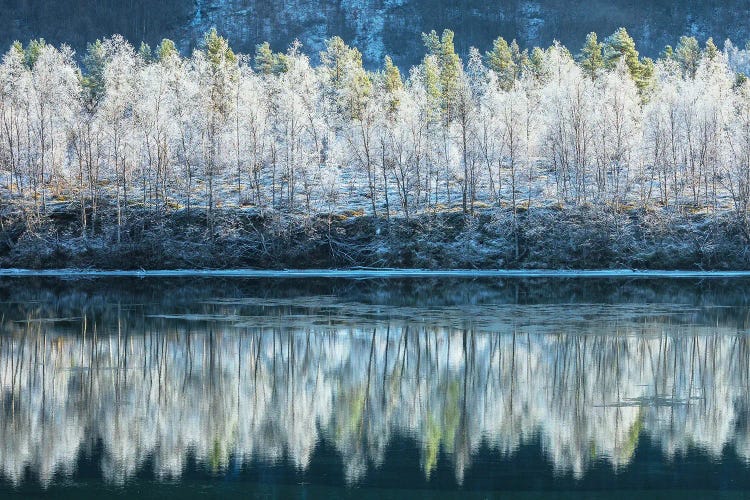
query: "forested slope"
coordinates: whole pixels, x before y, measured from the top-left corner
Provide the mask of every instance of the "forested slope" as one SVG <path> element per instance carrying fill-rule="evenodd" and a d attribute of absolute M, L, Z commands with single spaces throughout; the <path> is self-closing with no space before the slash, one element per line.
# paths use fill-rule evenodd
<path fill-rule="evenodd" d="M 464 57 L 471 45 L 485 50 L 497 35 L 517 40 L 521 46 L 547 46 L 556 38 L 569 47 L 578 47 L 587 32 L 610 33 L 622 25 L 632 34 L 644 55 L 656 57 L 666 44 L 673 44 L 682 35 L 691 35 L 703 41 L 711 36 L 720 43 L 729 38 L 743 46 L 750 36 L 750 29 L 745 21 L 750 13 L 750 2 L 743 0 L 670 1 L 592 0 L 581 2 L 574 0 L 523 1 L 473 0 L 274 0 L 262 1 L 238 0 L 127 0 L 5 0 L 0 3 L 0 45 L 7 46 L 15 39 L 25 42 L 33 38 L 43 37 L 54 44 L 66 43 L 82 54 L 88 42 L 118 33 L 137 46 L 143 40 L 155 46 L 164 36 L 173 39 L 185 55 L 198 45 L 204 32 L 214 25 L 240 52 L 252 52 L 255 45 L 267 40 L 278 50 L 284 50 L 297 37 L 315 61 L 325 39 L 336 34 L 362 49 L 366 67 L 378 66 L 387 53 L 403 69 L 418 62 L 423 52 L 419 32 L 449 28 L 456 32 L 457 50 Z"/>

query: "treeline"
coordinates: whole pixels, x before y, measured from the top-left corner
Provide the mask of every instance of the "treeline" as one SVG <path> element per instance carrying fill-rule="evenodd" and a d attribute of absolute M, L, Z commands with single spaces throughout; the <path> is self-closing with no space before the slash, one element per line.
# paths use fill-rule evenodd
<path fill-rule="evenodd" d="M 390 218 L 455 208 L 470 216 L 478 207 L 504 206 L 516 211 L 533 205 L 597 206 L 615 209 L 662 206 L 685 210 L 732 210 L 745 221 L 750 201 L 750 85 L 744 73 L 749 53 L 726 42 L 721 51 L 710 38 L 705 44 L 686 36 L 656 60 L 640 57 L 632 38 L 621 28 L 601 42 L 593 32 L 575 54 L 559 44 L 528 50 L 499 37 L 485 53 L 473 48 L 465 62 L 455 52 L 452 31 L 422 34 L 427 55 L 405 77 L 387 56 L 379 72 L 365 70 L 360 52 L 337 37 L 327 40 L 320 65 L 313 67 L 297 42 L 282 54 L 260 44 L 253 56 L 237 55 L 214 29 L 206 34 L 203 47 L 185 59 L 166 38 L 154 49 L 143 43 L 137 50 L 118 35 L 90 45 L 79 68 L 70 49 L 35 40 L 24 46 L 15 42 L 0 63 L 0 191 L 3 202 L 23 208 L 30 221 L 49 212 L 51 203 L 70 202 L 80 211 L 82 234 L 95 231 L 97 215 L 104 206 L 115 209 L 118 228 L 136 209 L 160 214 L 179 209 L 205 209 L 210 223 L 215 207 L 237 206 L 306 216 L 352 209 Z"/>

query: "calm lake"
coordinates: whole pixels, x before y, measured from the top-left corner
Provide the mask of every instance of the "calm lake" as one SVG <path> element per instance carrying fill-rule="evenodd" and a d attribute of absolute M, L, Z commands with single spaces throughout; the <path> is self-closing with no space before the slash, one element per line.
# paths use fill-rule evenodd
<path fill-rule="evenodd" d="M 291 279 L 128 277 L 0 277 L 0 497 L 94 498 L 109 494 L 145 498 L 222 498 L 232 494 L 269 498 L 514 497 L 681 497 L 685 494 L 740 497 L 750 490 L 750 279 L 503 278 Z"/>

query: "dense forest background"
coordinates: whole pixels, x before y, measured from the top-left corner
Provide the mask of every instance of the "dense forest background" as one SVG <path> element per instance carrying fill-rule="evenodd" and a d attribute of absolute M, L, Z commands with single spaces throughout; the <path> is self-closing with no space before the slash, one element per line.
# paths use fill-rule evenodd
<path fill-rule="evenodd" d="M 570 48 L 579 48 L 588 32 L 610 33 L 622 25 L 633 36 L 642 55 L 654 57 L 668 44 L 674 45 L 681 35 L 695 36 L 701 42 L 711 36 L 720 43 L 727 37 L 742 47 L 750 37 L 750 26 L 745 21 L 750 13 L 750 0 L 646 0 L 590 0 L 583 2 L 572 0 L 527 1 L 519 0 L 328 0 L 54 0 L 0 0 L 0 46 L 7 47 L 14 40 L 27 41 L 40 36 L 55 44 L 69 43 L 80 55 L 89 41 L 120 33 L 137 46 L 142 40 L 154 45 L 164 37 L 174 39 L 185 56 L 199 44 L 206 30 L 215 26 L 239 52 L 252 53 L 255 45 L 267 40 L 277 50 L 283 51 L 296 37 L 302 42 L 305 50 L 316 61 L 318 51 L 324 49 L 324 39 L 336 34 L 362 50 L 365 66 L 372 68 L 380 65 L 386 53 L 402 68 L 418 63 L 424 54 L 420 33 L 449 28 L 455 32 L 458 53 L 465 57 L 470 45 L 485 50 L 498 35 L 517 40 L 521 46 L 548 46 L 555 38 Z"/>

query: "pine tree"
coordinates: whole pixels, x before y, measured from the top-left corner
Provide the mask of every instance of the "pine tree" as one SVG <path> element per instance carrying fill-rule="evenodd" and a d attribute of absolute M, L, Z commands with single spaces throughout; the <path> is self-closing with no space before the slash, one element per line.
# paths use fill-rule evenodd
<path fill-rule="evenodd" d="M 506 40 L 502 36 L 494 40 L 492 49 L 486 53 L 486 64 L 497 76 L 498 83 L 501 88 L 506 91 L 510 90 L 513 86 L 516 74 L 516 66 L 511 49 Z"/>
<path fill-rule="evenodd" d="M 603 52 L 603 44 L 598 42 L 596 32 L 592 32 L 587 35 L 586 40 L 579 57 L 582 68 L 584 72 L 592 81 L 595 80 L 604 66 Z"/>
<path fill-rule="evenodd" d="M 372 80 L 369 73 L 360 66 L 354 71 L 346 89 L 349 118 L 357 120 L 362 119 L 364 108 L 367 104 L 372 94 Z"/>
<path fill-rule="evenodd" d="M 615 68 L 619 59 L 624 58 L 626 64 L 630 70 L 638 64 L 638 53 L 636 49 L 634 40 L 630 36 L 625 28 L 622 27 L 617 30 L 605 40 L 603 56 L 606 68 L 611 70 Z"/>
<path fill-rule="evenodd" d="M 439 76 L 439 68 L 434 56 L 428 55 L 424 58 L 422 65 L 422 84 L 425 90 L 427 98 L 425 105 L 429 120 L 437 120 L 441 107 L 441 94 Z"/>
<path fill-rule="evenodd" d="M 640 91 L 644 90 L 650 83 L 653 72 L 652 65 L 641 61 L 633 39 L 627 32 L 626 29 L 621 27 L 617 30 L 605 40 L 603 52 L 603 56 L 605 68 L 611 70 L 615 68 L 619 59 L 623 58 L 628 69 L 631 77 Z"/>
<path fill-rule="evenodd" d="M 275 58 L 273 51 L 271 50 L 269 42 L 265 42 L 256 46 L 254 61 L 254 66 L 255 70 L 263 74 L 268 75 L 272 74 L 274 72 Z"/>
<path fill-rule="evenodd" d="M 641 59 L 640 78 L 635 82 L 644 100 L 647 99 L 646 93 L 652 86 L 655 69 L 655 63 L 651 58 L 645 57 Z"/>
<path fill-rule="evenodd" d="M 449 121 L 452 119 L 459 85 L 459 79 L 461 70 L 459 58 L 455 51 L 454 42 L 454 33 L 450 30 L 444 30 L 441 39 L 441 48 L 439 60 L 440 64 L 440 79 L 443 101 L 444 110 Z"/>
<path fill-rule="evenodd" d="M 715 60 L 719 52 L 719 51 L 713 40 L 713 38 L 709 38 L 706 42 L 705 47 L 703 53 L 703 57 L 708 60 L 713 61 Z"/>
<path fill-rule="evenodd" d="M 213 28 L 204 36 L 204 42 L 206 49 L 206 54 L 211 65 L 217 68 L 236 64 L 238 59 L 230 47 L 226 39 L 218 35 L 217 30 Z"/>
<path fill-rule="evenodd" d="M 518 80 L 521 76 L 522 72 L 527 68 L 529 60 L 528 56 L 528 52 L 525 48 L 522 52 L 517 42 L 514 38 L 510 45 L 511 57 L 514 64 L 514 73 L 513 75 L 514 81 Z"/>
<path fill-rule="evenodd" d="M 422 33 L 423 42 L 429 54 L 436 55 L 440 52 L 440 39 L 436 31 L 434 29 L 429 33 Z"/>
<path fill-rule="evenodd" d="M 545 51 L 539 47 L 534 47 L 529 58 L 528 68 L 531 75 L 538 83 L 543 83 L 546 79 L 548 75 L 548 71 L 546 65 L 546 60 Z"/>
<path fill-rule="evenodd" d="M 326 49 L 320 53 L 321 62 L 327 71 L 329 82 L 336 88 L 342 88 L 347 78 L 351 76 L 350 72 L 362 67 L 362 56 L 358 49 L 349 47 L 340 37 L 335 36 L 325 41 Z"/>
<path fill-rule="evenodd" d="M 159 45 L 156 50 L 156 58 L 161 62 L 163 62 L 178 54 L 176 47 L 173 41 L 169 39 L 163 39 Z"/>
<path fill-rule="evenodd" d="M 683 74 L 691 78 L 695 77 L 700 60 L 700 49 L 697 39 L 693 37 L 682 36 L 675 51 L 676 58 L 682 68 Z"/>
<path fill-rule="evenodd" d="M 278 75 L 289 71 L 287 57 L 284 53 L 275 53 L 272 51 L 268 42 L 265 42 L 256 46 L 254 61 L 254 69 L 262 74 L 271 75 Z"/>
<path fill-rule="evenodd" d="M 390 115 L 393 115 L 398 109 L 400 102 L 400 97 L 399 95 L 403 88 L 403 83 L 399 69 L 393 64 L 392 60 L 389 56 L 385 56 L 383 76 L 383 86 L 388 100 L 387 105 L 387 110 Z"/>
<path fill-rule="evenodd" d="M 106 54 L 101 40 L 97 40 L 93 43 L 88 45 L 86 54 L 83 61 L 86 72 L 81 78 L 81 83 L 86 92 L 86 97 L 85 102 L 90 111 L 98 105 L 105 93 L 105 86 L 104 73 L 106 65 Z"/>
<path fill-rule="evenodd" d="M 255 57 L 253 60 L 253 65 L 256 71 L 265 75 L 280 75 L 289 71 L 289 63 L 286 55 L 279 52 L 273 52 L 268 42 L 263 43 L 255 46 Z"/>
<path fill-rule="evenodd" d="M 42 50 L 46 45 L 44 38 L 38 38 L 30 41 L 26 48 L 24 52 L 25 56 L 24 58 L 26 66 L 30 69 L 33 69 L 34 65 L 39 57 Z"/>
<path fill-rule="evenodd" d="M 145 42 L 141 42 L 138 53 L 142 61 L 146 63 L 149 63 L 153 61 L 153 53 L 150 45 Z"/>
<path fill-rule="evenodd" d="M 321 61 L 326 72 L 327 79 L 331 90 L 329 96 L 335 103 L 338 112 L 345 114 L 348 118 L 359 119 L 366 103 L 372 92 L 372 82 L 370 76 L 363 67 L 361 54 L 357 48 L 348 47 L 340 37 L 336 36 L 326 41 L 326 50 L 320 53 Z"/>
<path fill-rule="evenodd" d="M 461 61 L 455 51 L 454 42 L 454 33 L 450 30 L 445 29 L 440 39 L 434 30 L 428 34 L 423 34 L 423 40 L 431 56 L 434 56 L 439 72 L 439 85 L 441 100 L 441 105 L 445 120 L 449 122 L 452 120 L 459 87 L 459 82 L 461 74 Z"/>
<path fill-rule="evenodd" d="M 223 157 L 221 149 L 220 132 L 222 126 L 226 121 L 230 113 L 233 101 L 232 97 L 233 93 L 232 88 L 239 76 L 237 57 L 230 47 L 226 39 L 218 35 L 216 29 L 212 28 L 204 37 L 205 50 L 203 54 L 205 58 L 203 91 L 207 93 L 208 115 L 208 147 L 206 166 L 208 190 L 209 227 L 212 233 L 213 227 L 213 220 L 212 215 L 214 203 L 213 192 L 213 180 L 219 165 L 219 160 Z"/>

